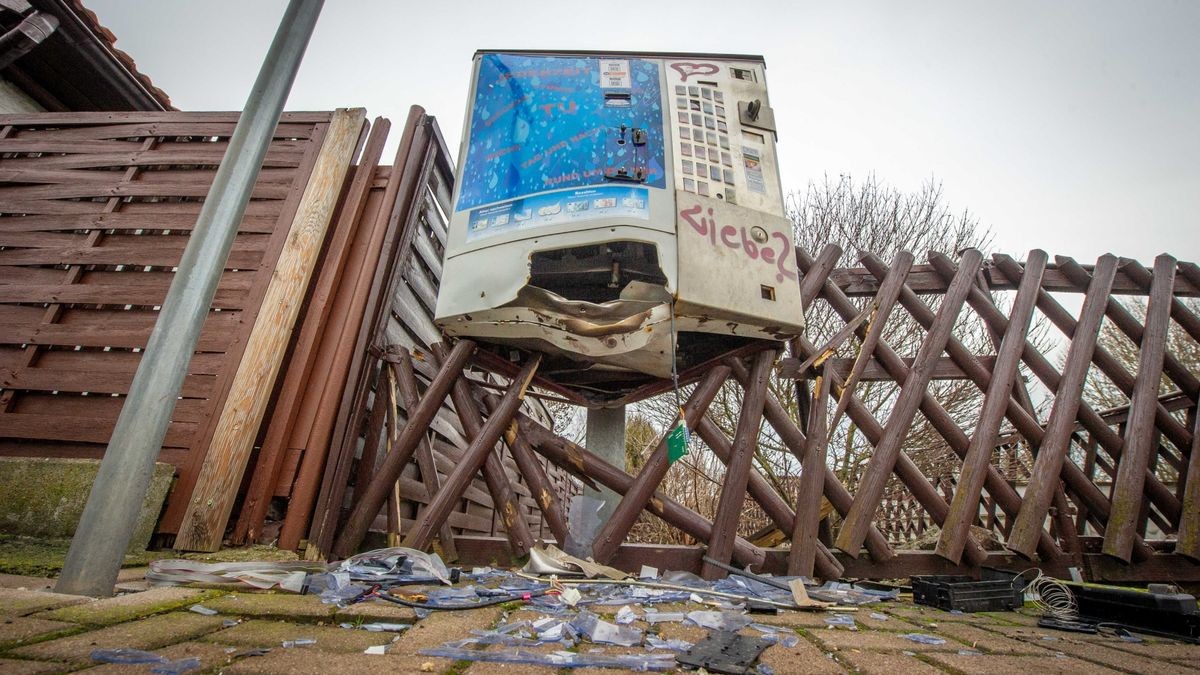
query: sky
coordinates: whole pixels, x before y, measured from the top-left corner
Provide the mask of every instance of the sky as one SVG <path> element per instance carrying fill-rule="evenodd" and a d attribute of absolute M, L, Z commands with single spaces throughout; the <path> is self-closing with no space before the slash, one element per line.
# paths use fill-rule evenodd
<path fill-rule="evenodd" d="M 473 54 L 478 49 L 536 49 L 744 53 L 764 55 L 771 101 L 777 120 L 784 191 L 800 190 L 827 177 L 871 175 L 906 192 L 937 180 L 951 209 L 968 210 L 995 235 L 995 249 L 1022 257 L 1031 247 L 1089 262 L 1107 251 L 1149 263 L 1162 251 L 1190 261 L 1200 257 L 1200 2 L 1156 0 L 1117 2 L 1102 0 L 975 2 L 946 1 L 876 2 L 629 2 L 412 2 L 327 0 L 286 109 L 317 110 L 359 106 L 393 121 L 396 138 L 410 105 L 419 104 L 436 117 L 452 150 L 460 138 Z M 85 0 L 140 67 L 183 110 L 240 110 L 283 12 L 284 0 Z"/>

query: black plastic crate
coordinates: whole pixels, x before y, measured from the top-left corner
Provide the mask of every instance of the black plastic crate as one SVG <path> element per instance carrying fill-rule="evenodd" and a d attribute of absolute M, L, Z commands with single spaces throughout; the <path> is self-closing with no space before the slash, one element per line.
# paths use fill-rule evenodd
<path fill-rule="evenodd" d="M 1174 634 L 1193 641 L 1200 639 L 1200 613 L 1195 596 L 1173 590 L 1157 589 L 1152 590 L 1108 586 L 1092 584 L 1068 583 L 1069 587 L 1075 598 L 1080 616 L 1084 621 L 1115 623 L 1127 626 Z"/>
<path fill-rule="evenodd" d="M 967 576 L 941 575 L 913 576 L 911 580 L 914 603 L 946 610 L 968 612 L 997 611 L 1009 610 L 1023 606 L 1024 581 L 1015 573 L 989 568 L 982 568 L 980 581 Z"/>

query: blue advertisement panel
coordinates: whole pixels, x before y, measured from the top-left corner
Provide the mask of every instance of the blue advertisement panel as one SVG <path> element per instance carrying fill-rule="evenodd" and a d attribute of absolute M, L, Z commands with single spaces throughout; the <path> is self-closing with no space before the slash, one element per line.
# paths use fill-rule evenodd
<path fill-rule="evenodd" d="M 469 215 L 467 242 L 515 231 L 618 216 L 630 219 L 649 220 L 648 189 L 625 185 L 603 185 L 589 188 L 571 189 L 535 195 L 475 209 Z"/>
<path fill-rule="evenodd" d="M 627 181 L 651 187 L 665 187 L 664 149 L 659 68 L 655 62 L 638 59 L 607 59 L 488 53 L 481 57 L 468 140 L 468 150 L 460 181 L 457 211 L 553 189 L 571 188 Z"/>

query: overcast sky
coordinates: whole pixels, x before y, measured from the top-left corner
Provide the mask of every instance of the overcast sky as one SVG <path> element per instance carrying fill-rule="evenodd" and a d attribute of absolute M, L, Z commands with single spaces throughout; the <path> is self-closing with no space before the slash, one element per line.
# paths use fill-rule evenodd
<path fill-rule="evenodd" d="M 288 103 L 290 111 L 360 106 L 401 126 L 410 104 L 420 104 L 437 117 L 452 149 L 460 136 L 473 51 L 484 47 L 749 53 L 764 55 L 779 132 L 784 189 L 799 190 L 828 176 L 872 174 L 904 191 L 932 178 L 942 183 L 951 208 L 968 209 L 995 232 L 998 249 L 1020 255 L 1033 246 L 1086 261 L 1108 251 L 1146 261 L 1165 250 L 1185 260 L 1200 258 L 1200 2 L 1045 2 L 670 2 L 411 2 L 328 0 Z M 284 0 L 85 0 L 144 71 L 184 110 L 240 110 L 285 6 Z"/>

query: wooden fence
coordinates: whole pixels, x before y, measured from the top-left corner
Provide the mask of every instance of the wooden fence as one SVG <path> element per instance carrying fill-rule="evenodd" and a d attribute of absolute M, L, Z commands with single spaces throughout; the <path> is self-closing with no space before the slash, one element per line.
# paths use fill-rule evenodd
<path fill-rule="evenodd" d="M 656 490 L 669 469 L 665 443 L 657 445 L 637 475 L 630 475 L 509 408 L 497 410 L 487 421 L 496 433 L 516 420 L 516 438 L 563 469 L 622 494 L 614 517 L 602 528 L 592 553 L 597 560 L 632 568 L 644 562 L 697 567 L 710 576 L 721 572 L 700 563 L 698 547 L 635 546 L 624 541 L 644 509 L 695 541 L 704 542 L 709 557 L 793 573 L 888 578 L 939 572 L 973 573 L 982 565 L 1025 569 L 1032 560 L 1049 573 L 1064 575 L 1075 566 L 1088 578 L 1116 580 L 1200 580 L 1200 462 L 1194 461 L 1200 374 L 1166 338 L 1171 321 L 1187 340 L 1200 339 L 1200 321 L 1184 299 L 1200 295 L 1200 267 L 1163 255 L 1149 271 L 1136 262 L 1105 255 L 1092 267 L 1061 257 L 1053 264 L 1036 249 L 1023 263 L 999 254 L 986 264 L 978 251 L 966 250 L 958 260 L 931 253 L 928 265 L 915 266 L 912 254 L 902 251 L 889 265 L 868 254 L 862 268 L 838 268 L 839 250 L 830 246 L 814 259 L 804 250 L 797 253 L 803 300 L 814 312 L 822 302 L 838 319 L 824 345 L 798 338 L 777 371 L 803 383 L 802 423 L 766 387 L 779 353 L 767 342 L 756 354 L 735 353 L 698 369 L 684 411 L 688 424 L 727 468 L 714 518 L 707 519 Z M 828 437 L 844 415 L 871 443 L 870 458 L 855 485 L 844 485 L 826 464 Z M 795 457 L 799 499 L 778 493 L 753 467 L 752 456 L 764 423 Z M 938 529 L 934 551 L 899 551 L 876 523 L 889 503 L 905 509 L 904 518 Z M 908 439 L 925 424 L 956 463 L 936 485 L 909 455 Z M 748 494 L 792 544 L 767 550 L 739 536 L 737 526 Z M 727 379 L 744 389 L 736 432 L 731 439 L 706 417 L 706 409 Z M 1082 395 L 1092 371 L 1102 374 L 1129 402 L 1113 410 L 1096 410 Z M 952 416 L 934 383 L 943 380 L 968 381 L 978 397 L 967 415 Z M 1030 341 L 1036 314 L 1062 333 L 1068 344 L 1061 366 Z M 1136 363 L 1120 362 L 1097 338 L 1106 320 L 1139 347 Z M 362 522 L 379 504 L 365 499 L 351 516 L 333 552 L 343 554 L 357 543 Z M 882 408 L 869 409 L 859 397 L 858 386 L 866 380 L 895 382 L 895 393 Z M 898 351 L 884 338 L 897 321 L 913 321 L 924 333 L 907 352 Z M 427 546 L 446 505 L 421 515 L 406 540 L 410 545 Z M 477 469 L 497 436 L 485 436 L 468 449 L 455 486 Z M 463 358 L 442 368 L 432 379 L 452 381 L 476 346 L 463 340 L 454 347 Z M 496 540 L 458 541 L 459 552 L 484 557 L 498 553 Z M 1149 297 L 1145 321 L 1139 320 L 1117 299 L 1123 294 Z M 984 326 L 991 347 L 970 349 L 962 332 L 967 325 Z M 537 358 L 528 357 L 505 371 L 521 367 L 518 384 L 536 373 Z M 1081 295 L 1083 309 L 1075 315 L 1060 304 L 1061 294 Z M 1041 382 L 1046 404 L 1037 407 L 1024 374 Z M 1002 472 L 996 458 L 1023 452 L 1028 457 Z M 821 526 L 823 501 L 836 511 L 835 528 Z M 982 542 L 971 536 L 972 525 L 988 526 L 995 540 Z M 449 386 L 430 387 L 422 406 L 445 396 Z M 1168 486 L 1157 469 L 1168 465 L 1180 479 Z M 1028 483 L 1019 493 L 1011 477 L 1027 470 Z M 436 501 L 453 502 L 455 488 L 444 488 Z M 1164 537 L 1146 540 L 1148 522 Z M 375 479 L 384 485 L 393 477 L 386 472 Z M 1010 294 L 1011 303 L 999 303 L 998 293 Z"/>
<path fill-rule="evenodd" d="M 237 515 L 231 535 L 237 542 L 279 538 L 294 549 L 331 513 L 339 515 L 337 485 L 352 470 L 369 473 L 371 461 L 358 462 L 376 418 L 364 419 L 364 410 L 381 411 L 379 353 L 390 345 L 379 328 L 417 325 L 417 315 L 392 313 L 400 297 L 428 299 L 428 285 L 404 294 L 391 271 L 412 269 L 414 254 L 438 271 L 445 223 L 434 216 L 448 205 L 452 169 L 434 119 L 415 108 L 409 118 L 394 168 L 378 164 L 390 125 L 384 118 L 368 125 L 360 111 L 286 114 L 276 129 L 173 416 L 160 458 L 178 470 L 158 529 L 160 542 L 186 549 L 213 550 L 221 545 L 230 516 Z M 0 116 L 0 453 L 10 456 L 100 458 L 195 220 L 237 120 L 236 113 L 85 113 Z M 450 424 L 428 455 L 407 468 L 394 506 L 409 519 L 428 498 L 430 481 L 450 471 L 462 433 Z M 454 534 L 497 534 L 491 501 L 477 486 L 452 520 Z M 543 526 L 526 487 L 518 486 L 528 524 L 537 533 Z M 571 489 L 562 472 L 551 472 L 564 496 Z M 406 271 L 406 285 L 419 281 Z"/>

